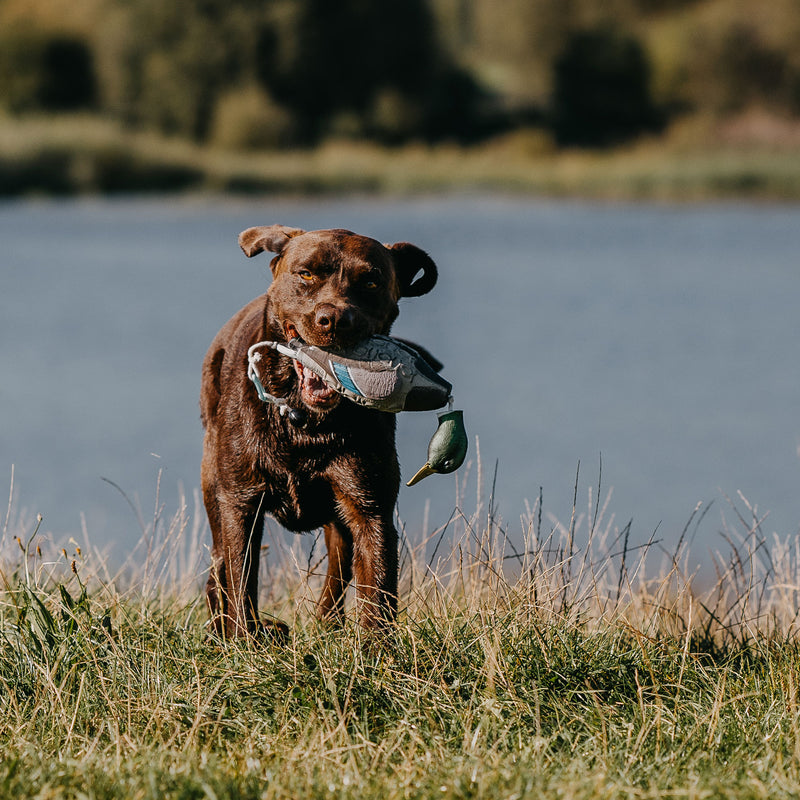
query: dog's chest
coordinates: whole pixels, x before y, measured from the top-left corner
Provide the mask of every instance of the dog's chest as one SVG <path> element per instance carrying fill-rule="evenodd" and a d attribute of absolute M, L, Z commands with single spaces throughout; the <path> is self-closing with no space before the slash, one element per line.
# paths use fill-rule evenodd
<path fill-rule="evenodd" d="M 335 501 L 331 483 L 319 476 L 312 476 L 305 472 L 285 473 L 273 483 L 272 508 L 264 509 L 275 517 L 280 524 L 292 531 L 308 531 L 319 527 L 330 521 L 334 515 Z"/>

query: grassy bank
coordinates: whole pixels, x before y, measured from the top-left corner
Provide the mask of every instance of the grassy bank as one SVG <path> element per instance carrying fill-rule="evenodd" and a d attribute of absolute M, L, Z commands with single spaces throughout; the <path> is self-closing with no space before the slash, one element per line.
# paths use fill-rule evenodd
<path fill-rule="evenodd" d="M 0 122 L 0 195 L 197 191 L 247 193 L 410 193 L 460 191 L 514 192 L 559 197 L 693 201 L 722 198 L 748 198 L 794 201 L 800 199 L 800 147 L 766 141 L 714 140 L 710 133 L 687 142 L 678 136 L 607 152 L 555 151 L 543 134 L 535 131 L 519 132 L 474 148 L 409 146 L 391 150 L 363 143 L 331 142 L 312 151 L 234 152 L 194 145 L 185 141 L 129 132 L 110 122 L 90 117 L 43 118 Z"/>
<path fill-rule="evenodd" d="M 380 645 L 366 646 L 356 627 L 329 632 L 312 621 L 312 603 L 322 567 L 319 548 L 270 537 L 262 604 L 294 625 L 290 645 L 223 643 L 206 637 L 200 587 L 203 578 L 200 524 L 183 510 L 168 524 L 155 521 L 122 574 L 110 575 L 97 555 L 75 546 L 53 549 L 31 524 L 2 533 L 0 552 L 0 797 L 183 798 L 515 798 L 796 797 L 800 789 L 800 649 L 797 627 L 799 581 L 796 543 L 767 542 L 746 507 L 737 512 L 739 529 L 726 532 L 731 552 L 718 560 L 717 581 L 701 590 L 693 589 L 682 545 L 672 554 L 630 544 L 627 530 L 615 531 L 591 498 L 585 512 L 575 509 L 568 525 L 542 518 L 538 505 L 530 514 L 523 548 L 513 548 L 491 510 L 479 509 L 469 519 L 458 511 L 447 527 L 402 550 L 401 616 L 397 629 Z"/>

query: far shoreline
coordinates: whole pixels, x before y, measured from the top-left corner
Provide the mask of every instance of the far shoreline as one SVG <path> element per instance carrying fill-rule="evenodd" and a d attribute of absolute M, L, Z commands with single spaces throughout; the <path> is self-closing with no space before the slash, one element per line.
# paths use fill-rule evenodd
<path fill-rule="evenodd" d="M 311 150 L 229 151 L 144 132 L 130 132 L 114 122 L 97 116 L 71 116 L 0 119 L 0 199 L 40 197 L 177 195 L 251 197 L 283 195 L 300 198 L 345 195 L 401 197 L 432 196 L 459 193 L 478 196 L 488 194 L 554 200 L 689 203 L 728 201 L 800 203 L 800 147 L 785 143 L 697 140 L 681 141 L 679 137 L 654 138 L 609 150 L 556 150 L 540 130 L 520 130 L 476 146 L 410 144 L 393 149 L 359 141 L 329 141 Z"/>

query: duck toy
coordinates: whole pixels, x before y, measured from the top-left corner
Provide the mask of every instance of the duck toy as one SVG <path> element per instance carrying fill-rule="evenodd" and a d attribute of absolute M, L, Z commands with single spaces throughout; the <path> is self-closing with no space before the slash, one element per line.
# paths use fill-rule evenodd
<path fill-rule="evenodd" d="M 439 424 L 429 443 L 427 453 L 427 461 L 406 484 L 412 486 L 431 474 L 447 474 L 456 470 L 464 461 L 468 446 L 468 442 L 463 420 L 463 410 L 454 410 L 438 415 Z"/>
<path fill-rule="evenodd" d="M 460 467 L 466 456 L 468 441 L 461 410 L 452 410 L 452 385 L 438 374 L 414 348 L 389 336 L 374 335 L 347 349 L 329 349 L 306 344 L 298 337 L 287 342 L 265 341 L 254 344 L 248 349 L 248 376 L 253 383 L 261 400 L 278 406 L 282 414 L 286 412 L 291 423 L 302 427 L 307 420 L 302 410 L 291 408 L 285 399 L 276 397 L 266 392 L 260 379 L 258 364 L 261 358 L 260 349 L 267 347 L 299 362 L 318 376 L 329 386 L 351 401 L 363 406 L 387 412 L 435 410 L 449 404 L 449 411 L 438 415 L 439 425 L 429 443 L 426 462 L 406 484 L 412 486 L 431 474 L 449 474 Z"/>

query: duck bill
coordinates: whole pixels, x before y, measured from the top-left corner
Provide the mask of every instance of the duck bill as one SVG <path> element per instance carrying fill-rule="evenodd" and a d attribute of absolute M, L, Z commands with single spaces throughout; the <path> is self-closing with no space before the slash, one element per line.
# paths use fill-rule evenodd
<path fill-rule="evenodd" d="M 413 477 L 407 482 L 406 486 L 412 486 L 419 482 L 430 475 L 435 474 L 435 470 L 427 463 L 421 467 Z"/>

